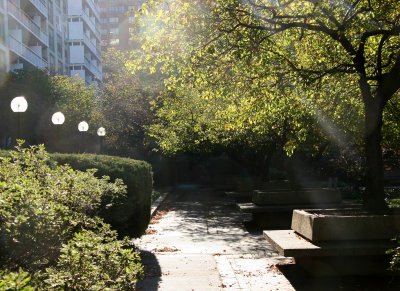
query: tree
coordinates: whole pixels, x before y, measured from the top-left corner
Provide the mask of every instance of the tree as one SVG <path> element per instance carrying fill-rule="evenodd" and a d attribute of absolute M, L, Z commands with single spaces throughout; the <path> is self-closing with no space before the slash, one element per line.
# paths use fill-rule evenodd
<path fill-rule="evenodd" d="M 4 83 L 2 83 L 0 93 L 0 138 L 5 139 L 9 137 L 13 140 L 14 144 L 17 137 L 17 114 L 12 112 L 10 106 L 11 100 L 17 96 L 25 96 L 28 102 L 28 109 L 25 113 L 21 113 L 21 136 L 17 138 L 25 139 L 31 143 L 40 143 L 44 141 L 41 137 L 45 131 L 47 123 L 51 121 L 45 118 L 50 114 L 54 102 L 49 93 L 50 89 L 49 78 L 45 72 L 37 69 L 30 69 L 28 70 L 20 70 L 13 72 L 6 73 Z M 3 141 L 2 139 L 2 145 L 4 146 Z"/>
<path fill-rule="evenodd" d="M 149 88 L 145 81 L 138 75 L 134 75 L 130 73 L 126 66 L 128 58 L 128 53 L 109 48 L 103 55 L 103 61 L 104 75 L 102 92 L 100 98 L 102 116 L 104 117 L 104 125 L 107 129 L 107 144 L 109 151 L 124 155 L 133 156 L 143 158 L 147 155 L 146 127 L 152 122 L 153 116 L 151 109 L 151 103 L 159 89 L 156 82 L 152 82 L 152 88 Z"/>
<path fill-rule="evenodd" d="M 318 0 L 285 0 L 279 1 L 245 0 L 196 1 L 174 0 L 159 1 L 155 0 L 142 8 L 142 13 L 146 18 L 157 16 L 152 30 L 145 32 L 144 52 L 151 52 L 147 59 L 154 64 L 153 69 L 159 68 L 163 71 L 179 77 L 169 81 L 177 89 L 191 79 L 191 83 L 197 85 L 200 81 L 207 85 L 213 84 L 215 75 L 209 73 L 214 70 L 219 75 L 227 75 L 231 70 L 223 70 L 223 63 L 231 61 L 241 65 L 235 68 L 243 70 L 241 76 L 246 77 L 249 83 L 256 84 L 254 91 L 261 86 L 272 87 L 277 83 L 285 83 L 288 88 L 292 88 L 294 98 L 304 98 L 310 105 L 314 102 L 319 105 L 333 102 L 337 102 L 336 112 L 348 104 L 362 105 L 364 125 L 363 134 L 366 163 L 366 183 L 365 208 L 376 213 L 384 212 L 387 207 L 385 202 L 383 188 L 382 140 L 383 112 L 386 105 L 398 92 L 400 71 L 400 21 L 400 2 L 394 1 L 342 0 L 338 1 Z M 326 80 L 333 80 L 337 84 L 339 79 L 342 92 L 353 92 L 349 95 L 331 96 L 325 88 L 325 94 L 319 95 L 312 84 L 319 83 L 329 89 L 330 84 Z M 174 50 L 167 52 L 159 48 L 169 42 L 175 43 Z M 176 31 L 180 32 L 173 34 L 167 31 Z M 175 61 L 169 60 L 179 55 Z M 238 80 L 232 80 L 237 86 Z"/>
<path fill-rule="evenodd" d="M 57 76 L 50 76 L 44 71 L 37 69 L 28 69 L 8 73 L 6 80 L 1 89 L 0 98 L 1 123 L 0 124 L 0 137 L 3 139 L 9 137 L 15 142 L 17 129 L 16 114 L 11 111 L 10 107 L 10 103 L 13 98 L 17 96 L 24 96 L 28 102 L 28 109 L 25 113 L 21 114 L 21 134 L 20 138 L 24 139 L 31 144 L 36 144 L 45 143 L 50 150 L 65 150 L 72 151 L 77 150 L 77 135 L 78 133 L 77 126 L 80 121 L 85 120 L 94 125 L 96 121 L 101 119 L 98 107 L 98 99 L 94 88 L 86 86 L 82 80 L 74 77 L 55 75 Z M 57 140 L 55 127 L 51 122 L 51 115 L 57 111 L 62 111 L 67 119 L 60 129 L 59 141 Z M 55 143 L 60 144 L 55 148 Z M 63 144 L 63 148 L 58 147 Z"/>

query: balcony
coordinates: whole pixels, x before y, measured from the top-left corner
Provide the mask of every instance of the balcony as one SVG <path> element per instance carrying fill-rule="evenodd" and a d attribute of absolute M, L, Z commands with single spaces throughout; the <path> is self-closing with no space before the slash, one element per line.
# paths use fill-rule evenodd
<path fill-rule="evenodd" d="M 93 0 L 86 0 L 87 3 L 90 7 L 97 18 L 98 19 L 100 19 L 99 12 L 99 10 L 98 5 L 95 4 Z"/>
<path fill-rule="evenodd" d="M 94 75 L 100 80 L 102 79 L 102 71 L 99 69 L 93 64 L 92 63 L 89 59 L 85 57 L 85 65 L 92 73 Z"/>
<path fill-rule="evenodd" d="M 40 26 L 35 23 L 29 16 L 24 13 L 22 9 L 18 7 L 13 3 L 9 0 L 8 3 L 8 12 L 13 18 L 19 22 L 28 30 L 40 40 L 44 45 L 48 46 L 48 35 L 44 32 L 41 30 Z"/>
<path fill-rule="evenodd" d="M 46 18 L 48 18 L 48 10 L 47 3 L 42 0 L 29 0 L 40 12 Z"/>
<path fill-rule="evenodd" d="M 97 38 L 100 39 L 100 30 L 98 28 L 89 16 L 83 9 L 82 11 L 82 17 L 83 19 L 92 31 Z"/>
<path fill-rule="evenodd" d="M 101 55 L 97 48 L 97 47 L 89 38 L 85 33 L 83 39 L 86 46 L 91 50 L 92 54 L 94 54 L 99 60 L 101 56 Z"/>
<path fill-rule="evenodd" d="M 46 69 L 48 66 L 48 62 L 39 56 L 27 46 L 16 39 L 11 35 L 9 35 L 9 49 L 13 52 L 21 57 L 30 63 L 34 66 L 41 69 Z"/>

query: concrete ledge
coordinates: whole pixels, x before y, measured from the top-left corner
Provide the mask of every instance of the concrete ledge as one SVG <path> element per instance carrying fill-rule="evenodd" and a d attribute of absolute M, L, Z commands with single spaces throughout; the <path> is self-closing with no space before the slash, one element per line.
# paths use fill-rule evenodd
<path fill-rule="evenodd" d="M 270 191 L 264 192 L 258 191 L 254 191 L 252 200 L 254 204 L 261 205 L 272 205 L 289 204 L 319 204 L 338 203 L 342 200 L 340 191 L 333 189 L 323 188 L 318 189 L 293 190 L 287 191 L 289 190 Z"/>
<path fill-rule="evenodd" d="M 323 209 L 310 209 L 306 210 L 294 210 L 292 219 L 291 228 L 298 233 L 313 242 L 320 241 L 356 240 L 380 240 L 391 239 L 400 233 L 400 213 L 389 214 L 385 215 L 375 215 L 359 209 Z"/>
<path fill-rule="evenodd" d="M 156 212 L 164 201 L 168 195 L 170 193 L 166 192 L 164 193 L 163 193 L 152 203 L 151 208 L 150 216 L 153 217 Z"/>
<path fill-rule="evenodd" d="M 296 265 L 299 265 L 311 274 L 316 276 L 337 275 L 357 275 L 380 274 L 390 273 L 391 275 L 398 275 L 398 273 L 391 273 L 388 270 L 390 260 L 390 256 L 386 254 L 386 251 L 397 246 L 396 241 L 385 240 L 338 241 L 322 242 L 315 243 L 308 240 L 299 235 L 294 230 L 279 230 L 275 231 L 264 231 L 264 236 L 272 246 L 281 255 L 294 258 Z"/>
<path fill-rule="evenodd" d="M 291 212 L 295 209 L 333 209 L 342 207 L 344 206 L 340 203 L 315 204 L 310 204 L 306 205 L 302 204 L 292 204 L 270 205 L 258 205 L 254 203 L 251 202 L 247 203 L 237 203 L 236 205 L 239 210 L 246 213 L 255 213 L 278 212 Z"/>
<path fill-rule="evenodd" d="M 252 198 L 251 191 L 244 192 L 230 191 L 226 191 L 225 194 L 228 197 L 233 199 L 237 202 L 247 202 L 251 201 Z"/>
<path fill-rule="evenodd" d="M 396 242 L 389 240 L 371 240 L 349 241 L 341 241 L 314 243 L 302 237 L 292 230 L 272 230 L 263 232 L 264 236 L 278 252 L 280 255 L 288 257 L 317 257 L 340 256 L 374 256 L 385 255 L 387 250 L 396 246 Z"/>
<path fill-rule="evenodd" d="M 261 206 L 257 205 L 253 203 L 237 203 L 237 208 L 243 213 L 247 213 L 252 215 L 252 221 L 260 227 L 264 229 L 287 229 L 291 226 L 293 210 L 295 209 L 308 208 L 315 208 L 319 209 L 324 208 L 338 208 L 343 207 L 342 204 L 334 204 L 312 205 L 283 205 Z"/>

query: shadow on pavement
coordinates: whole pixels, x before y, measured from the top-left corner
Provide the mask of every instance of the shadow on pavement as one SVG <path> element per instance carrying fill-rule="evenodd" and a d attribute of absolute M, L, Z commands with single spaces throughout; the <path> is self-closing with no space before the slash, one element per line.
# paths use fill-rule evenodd
<path fill-rule="evenodd" d="M 153 253 L 146 251 L 140 250 L 143 266 L 144 264 L 144 279 L 138 282 L 136 286 L 137 290 L 146 291 L 154 291 L 158 290 L 158 286 L 162 275 L 161 268 L 158 261 L 156 257 Z"/>
<path fill-rule="evenodd" d="M 165 210 L 172 209 L 176 212 L 174 220 L 162 227 L 162 233 L 168 238 L 178 235 L 176 248 L 180 249 L 179 244 L 191 242 L 199 247 L 197 251 L 201 249 L 206 253 L 209 245 L 214 245 L 217 252 L 253 254 L 262 257 L 273 251 L 268 246 L 262 235 L 262 230 L 254 226 L 248 226 L 246 231 L 243 227 L 243 222 L 242 215 L 236 208 L 232 199 L 227 198 L 224 192 L 206 188 L 198 188 L 191 185 L 185 187 L 181 187 L 174 190 L 160 210 Z M 171 240 L 165 245 L 171 244 Z"/>
<path fill-rule="evenodd" d="M 277 267 L 289 281 L 295 290 L 300 291 L 318 291 L 322 290 L 327 291 L 334 291 L 338 290 L 349 291 L 391 291 L 400 290 L 400 278 L 391 276 L 334 276 L 316 277 L 312 276 L 296 265 L 281 265 Z"/>

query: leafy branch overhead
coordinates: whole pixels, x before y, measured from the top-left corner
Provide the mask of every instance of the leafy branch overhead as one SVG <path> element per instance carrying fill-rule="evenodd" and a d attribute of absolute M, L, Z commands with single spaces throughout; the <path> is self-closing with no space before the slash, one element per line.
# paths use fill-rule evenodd
<path fill-rule="evenodd" d="M 151 130 L 164 150 L 203 147 L 208 144 L 225 144 L 238 139 L 247 142 L 252 134 L 256 134 L 258 140 L 278 140 L 290 154 L 303 144 L 320 144 L 323 139 L 336 143 L 339 147 L 363 144 L 365 150 L 367 183 L 366 207 L 371 210 L 382 211 L 386 208 L 383 197 L 383 181 L 381 145 L 384 110 L 388 101 L 398 96 L 400 68 L 400 2 L 394 1 L 343 0 L 338 1 L 320 0 L 284 0 L 280 1 L 248 0 L 193 1 L 179 0 L 152 0 L 143 6 L 138 15 L 137 27 L 140 32 L 141 51 L 135 53 L 131 66 L 132 71 L 146 67 L 151 72 L 158 71 L 165 75 L 166 93 L 164 97 L 164 107 L 158 111 L 159 120 Z"/>

